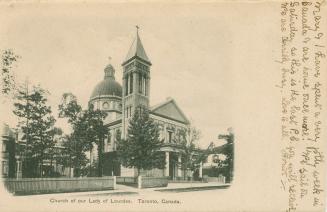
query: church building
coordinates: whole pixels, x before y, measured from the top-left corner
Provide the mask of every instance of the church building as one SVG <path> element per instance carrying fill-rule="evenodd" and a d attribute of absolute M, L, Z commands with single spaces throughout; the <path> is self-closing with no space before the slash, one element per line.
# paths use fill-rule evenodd
<path fill-rule="evenodd" d="M 122 63 L 122 69 L 123 73 L 122 84 L 116 81 L 115 76 L 115 68 L 109 63 L 104 70 L 104 79 L 96 85 L 90 97 L 89 104 L 93 104 L 94 108 L 98 108 L 108 113 L 105 123 L 108 128 L 108 135 L 105 141 L 104 147 L 103 172 L 104 175 L 128 176 L 137 176 L 137 169 L 132 169 L 121 166 L 116 159 L 116 138 L 118 134 L 125 138 L 127 132 L 129 121 L 133 115 L 135 108 L 142 106 L 148 108 L 150 112 L 150 116 L 158 125 L 160 129 L 160 138 L 164 140 L 164 144 L 160 150 L 165 152 L 166 162 L 166 169 L 143 170 L 141 174 L 147 176 L 168 176 L 172 179 L 179 179 L 184 177 L 187 172 L 179 167 L 177 162 L 181 162 L 182 159 L 180 146 L 176 136 L 180 130 L 185 129 L 189 127 L 189 120 L 178 106 L 174 99 L 168 98 L 160 104 L 153 106 L 150 105 L 150 95 L 157 95 L 151 93 L 151 62 L 146 53 L 137 30 L 136 36 L 125 58 Z"/>

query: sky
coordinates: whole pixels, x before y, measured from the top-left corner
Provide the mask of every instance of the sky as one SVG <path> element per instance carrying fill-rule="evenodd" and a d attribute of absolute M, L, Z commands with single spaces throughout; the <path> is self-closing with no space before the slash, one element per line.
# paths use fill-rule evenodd
<path fill-rule="evenodd" d="M 72 7 L 59 5 L 20 6 L 18 5 L 6 8 L 6 16 L 0 15 L 1 21 L 5 25 L 0 30 L 2 36 L 0 40 L 1 49 L 12 48 L 21 58 L 14 70 L 17 77 L 21 82 L 27 79 L 32 84 L 38 84 L 50 91 L 49 102 L 55 114 L 63 92 L 71 92 L 77 96 L 79 102 L 86 107 L 91 93 L 96 84 L 103 79 L 105 66 L 109 63 L 109 57 L 113 58 L 110 62 L 116 70 L 116 81 L 122 83 L 122 69 L 121 65 L 136 34 L 135 24 L 140 27 L 139 33 L 146 52 L 152 63 L 150 89 L 150 105 L 155 105 L 164 101 L 168 97 L 172 97 L 190 120 L 194 126 L 201 131 L 200 146 L 205 147 L 211 142 L 218 142 L 218 134 L 225 133 L 227 128 L 232 127 L 232 117 L 233 73 L 233 54 L 235 50 L 235 42 L 240 38 L 233 25 L 229 24 L 237 13 L 234 9 L 217 15 L 214 7 L 199 8 L 195 5 L 187 7 L 180 5 L 173 7 L 163 4 L 154 5 L 149 9 L 149 5 L 137 4 L 129 7 L 119 4 L 109 5 L 105 4 L 101 5 L 84 4 Z M 66 121 L 58 119 L 57 125 L 67 130 Z M 194 17 L 194 11 L 203 15 Z"/>

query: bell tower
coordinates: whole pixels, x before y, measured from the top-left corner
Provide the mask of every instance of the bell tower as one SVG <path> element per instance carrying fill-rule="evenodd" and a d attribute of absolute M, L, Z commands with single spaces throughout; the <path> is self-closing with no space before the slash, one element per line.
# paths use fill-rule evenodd
<path fill-rule="evenodd" d="M 135 110 L 138 106 L 149 107 L 150 81 L 150 67 L 152 64 L 147 56 L 139 36 L 139 28 L 140 27 L 136 26 L 136 37 L 133 42 L 123 63 L 122 62 L 123 72 L 123 85 L 122 104 L 123 102 L 122 125 L 123 130 L 122 135 L 125 139 L 127 132 L 128 124 L 131 117 L 132 117 Z"/>

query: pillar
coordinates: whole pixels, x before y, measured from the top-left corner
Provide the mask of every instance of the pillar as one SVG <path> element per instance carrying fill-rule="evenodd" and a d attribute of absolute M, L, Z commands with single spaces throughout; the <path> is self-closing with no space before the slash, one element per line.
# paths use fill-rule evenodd
<path fill-rule="evenodd" d="M 142 75 L 142 80 L 143 88 L 142 86 L 143 90 L 143 95 L 145 95 L 145 91 L 146 87 L 145 82 L 145 75 Z"/>
<path fill-rule="evenodd" d="M 113 176 L 113 189 L 116 190 L 117 188 L 116 181 L 117 183 L 116 179 L 116 176 Z"/>
<path fill-rule="evenodd" d="M 150 94 L 150 77 L 147 77 L 146 84 L 147 92 L 146 90 L 146 94 L 149 98 Z"/>
<path fill-rule="evenodd" d="M 181 155 L 180 153 L 178 156 L 178 170 L 177 175 L 178 177 L 182 177 L 182 172 L 181 165 L 182 167 L 181 161 L 182 163 L 181 158 L 182 160 Z"/>
<path fill-rule="evenodd" d="M 16 165 L 16 178 L 22 178 L 22 161 L 17 160 Z"/>
<path fill-rule="evenodd" d="M 142 176 L 138 176 L 138 180 L 137 178 L 138 182 L 138 189 L 141 189 L 142 187 Z"/>
<path fill-rule="evenodd" d="M 169 152 L 165 152 L 166 167 L 165 170 L 165 176 L 169 176 Z"/>
<path fill-rule="evenodd" d="M 199 177 L 202 178 L 202 162 L 200 162 L 199 173 Z"/>

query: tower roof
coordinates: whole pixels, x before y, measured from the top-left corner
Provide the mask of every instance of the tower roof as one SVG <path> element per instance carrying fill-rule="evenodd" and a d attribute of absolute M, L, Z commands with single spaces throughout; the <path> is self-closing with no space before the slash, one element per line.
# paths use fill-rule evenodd
<path fill-rule="evenodd" d="M 151 63 L 144 49 L 143 45 L 139 36 L 138 30 L 138 26 L 136 26 L 137 30 L 136 37 L 133 42 L 124 61 L 123 64 L 124 64 L 137 57 L 138 58 L 150 64 L 152 64 Z"/>

